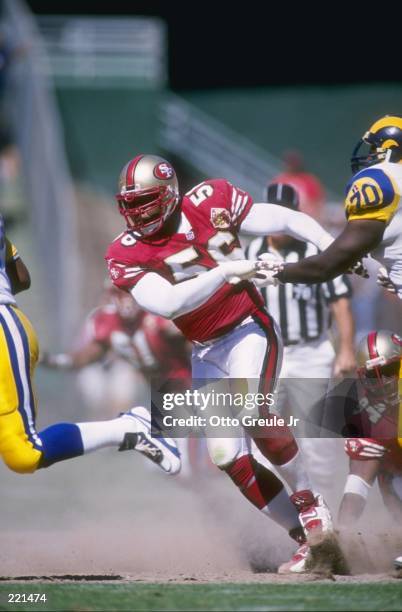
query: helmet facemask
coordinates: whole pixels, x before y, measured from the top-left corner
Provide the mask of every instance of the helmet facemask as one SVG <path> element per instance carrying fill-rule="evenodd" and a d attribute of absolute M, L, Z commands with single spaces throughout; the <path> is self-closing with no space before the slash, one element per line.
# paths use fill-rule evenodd
<path fill-rule="evenodd" d="M 178 195 L 171 186 L 157 186 L 152 188 L 140 190 L 129 190 L 124 193 L 117 194 L 116 198 L 119 205 L 119 210 L 126 220 L 127 228 L 139 236 L 148 236 L 157 232 L 161 229 L 164 222 L 172 213 L 178 202 Z"/>
<path fill-rule="evenodd" d="M 357 372 L 361 382 L 368 396 L 372 401 L 383 402 L 388 405 L 399 405 L 399 373 L 401 365 L 399 359 L 385 363 L 382 357 L 371 360 L 372 363 L 367 362 L 366 367 L 359 368 Z M 376 365 L 374 362 L 378 362 Z"/>
<path fill-rule="evenodd" d="M 357 144 L 352 154 L 351 161 L 351 167 L 353 174 L 364 168 L 368 167 L 385 160 L 387 154 L 387 150 L 378 145 L 374 142 L 372 142 L 372 135 L 368 133 Z M 364 155 L 364 152 L 364 148 L 368 149 Z M 363 149 L 361 152 L 360 149 Z"/>
<path fill-rule="evenodd" d="M 127 163 L 121 171 L 119 179 L 119 191 L 116 197 L 120 212 L 125 218 L 128 230 L 139 238 L 153 235 L 160 231 L 165 222 L 175 209 L 179 201 L 179 187 L 175 171 L 168 161 L 158 156 L 150 155 L 139 155 Z"/>
<path fill-rule="evenodd" d="M 402 157 L 402 117 L 395 115 L 387 115 L 375 122 L 357 144 L 353 151 L 351 159 L 351 166 L 353 174 L 364 168 L 368 167 L 385 160 L 390 162 L 397 163 L 401 161 Z M 368 152 L 364 155 L 359 151 L 365 144 L 369 147 Z"/>

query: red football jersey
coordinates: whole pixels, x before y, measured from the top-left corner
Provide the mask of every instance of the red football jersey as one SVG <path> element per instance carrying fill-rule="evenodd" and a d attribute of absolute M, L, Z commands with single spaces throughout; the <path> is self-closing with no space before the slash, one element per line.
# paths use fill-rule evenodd
<path fill-rule="evenodd" d="M 112 282 L 121 289 L 131 290 L 140 279 L 148 272 L 156 272 L 173 284 L 189 279 L 217 266 L 221 262 L 228 259 L 245 259 L 238 237 L 238 229 L 252 206 L 252 199 L 248 193 L 234 186 L 224 179 L 211 179 L 197 185 L 182 198 L 180 223 L 175 234 L 162 237 L 152 236 L 138 240 L 128 231 L 118 236 L 108 249 L 105 257 L 107 261 Z M 243 282 L 236 285 L 226 283 L 202 305 L 190 312 L 175 319 L 174 323 L 189 340 L 203 341 L 217 337 L 229 331 L 248 316 L 253 314 L 264 305 L 260 294 L 251 282 Z"/>
<path fill-rule="evenodd" d="M 106 305 L 95 310 L 90 316 L 86 325 L 86 333 L 87 341 L 96 340 L 123 357 L 129 361 L 147 377 L 156 374 L 162 378 L 190 380 L 190 365 L 189 352 L 185 338 L 179 333 L 170 321 L 142 311 L 135 320 L 124 320 L 118 313 L 113 305 Z"/>
<path fill-rule="evenodd" d="M 399 403 L 390 406 L 381 401 L 375 402 L 371 402 L 359 384 L 357 386 L 357 394 L 358 400 L 354 412 L 349 419 L 349 423 L 355 431 L 355 436 L 368 437 L 374 439 L 388 450 L 383 459 L 383 466 L 387 471 L 402 473 L 402 448 L 399 446 L 397 436 L 399 412 Z"/>

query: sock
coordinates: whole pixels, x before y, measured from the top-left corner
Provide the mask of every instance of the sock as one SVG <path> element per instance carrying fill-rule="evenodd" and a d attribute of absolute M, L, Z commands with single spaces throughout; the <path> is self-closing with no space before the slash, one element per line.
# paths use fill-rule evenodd
<path fill-rule="evenodd" d="M 299 491 L 312 489 L 311 481 L 306 471 L 302 456 L 299 450 L 290 461 L 282 465 L 275 465 L 275 468 L 282 478 L 284 479 L 291 489 L 293 493 Z"/>
<path fill-rule="evenodd" d="M 113 446 L 120 446 L 124 438 L 125 434 L 129 432 L 134 433 L 138 432 L 138 423 L 135 419 L 120 417 L 115 419 L 105 421 L 78 423 L 77 426 L 80 431 L 84 452 L 87 453 L 101 448 Z"/>
<path fill-rule="evenodd" d="M 39 433 L 40 438 L 43 446 L 42 450 L 43 454 L 40 463 L 40 467 L 48 467 L 54 463 L 73 458 L 104 447 L 113 446 L 120 446 L 123 440 L 125 433 L 130 432 L 136 433 L 138 430 L 138 424 L 135 419 L 127 418 L 116 418 L 116 419 L 104 421 L 73 424 L 74 423 L 60 423 L 51 426 Z"/>
<path fill-rule="evenodd" d="M 246 455 L 234 461 L 225 471 L 243 494 L 251 503 L 265 514 L 269 516 L 276 522 L 289 531 L 299 526 L 298 514 L 294 506 L 291 502 L 287 494 L 281 481 L 269 470 L 257 462 L 252 455 Z"/>
<path fill-rule="evenodd" d="M 39 432 L 39 436 L 42 442 L 42 456 L 38 467 L 43 468 L 50 466 L 54 463 L 73 458 L 84 454 L 82 439 L 79 428 L 76 424 L 68 423 L 58 423 L 47 428 L 41 432 Z"/>

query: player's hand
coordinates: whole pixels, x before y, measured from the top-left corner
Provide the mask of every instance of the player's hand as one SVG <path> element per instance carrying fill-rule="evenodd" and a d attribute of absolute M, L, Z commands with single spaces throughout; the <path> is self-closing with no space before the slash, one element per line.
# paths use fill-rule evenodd
<path fill-rule="evenodd" d="M 348 274 L 355 274 L 364 278 L 369 278 L 369 274 L 362 261 L 358 260 L 357 262 L 350 267 L 347 271 Z"/>
<path fill-rule="evenodd" d="M 224 262 L 220 265 L 221 272 L 222 271 L 226 281 L 232 284 L 236 284 L 243 280 L 249 280 L 258 277 L 259 270 L 261 267 L 261 262 L 257 261 L 243 260 L 235 260 Z"/>
<path fill-rule="evenodd" d="M 388 450 L 374 439 L 370 438 L 349 438 L 345 440 L 344 447 L 345 451 L 351 459 L 362 460 L 382 458 Z"/>
<path fill-rule="evenodd" d="M 262 269 L 260 269 L 257 274 L 252 280 L 253 284 L 258 288 L 262 288 L 271 285 L 276 286 L 279 284 L 279 280 L 275 276 L 276 272 Z"/>
<path fill-rule="evenodd" d="M 56 354 L 52 354 L 46 351 L 45 351 L 40 354 L 38 361 L 39 364 L 45 367 L 55 369 L 68 369 L 72 366 L 72 361 L 71 357 L 67 354 L 63 353 Z"/>
<path fill-rule="evenodd" d="M 352 373 L 356 370 L 357 365 L 355 353 L 353 350 L 341 350 L 336 356 L 333 373 L 335 378 L 340 378 Z"/>
<path fill-rule="evenodd" d="M 397 294 L 397 290 L 396 287 L 389 277 L 387 270 L 383 267 L 380 267 L 377 274 L 377 284 L 388 291 L 389 292 L 393 294 Z"/>
<path fill-rule="evenodd" d="M 45 367 L 52 367 L 51 362 L 52 364 L 52 356 L 49 352 L 45 351 L 39 353 L 38 364 L 41 365 Z"/>
<path fill-rule="evenodd" d="M 279 272 L 283 267 L 283 260 L 279 258 L 279 257 L 272 253 L 267 252 L 259 255 L 258 258 L 261 261 L 263 269 L 271 271 L 275 273 Z"/>

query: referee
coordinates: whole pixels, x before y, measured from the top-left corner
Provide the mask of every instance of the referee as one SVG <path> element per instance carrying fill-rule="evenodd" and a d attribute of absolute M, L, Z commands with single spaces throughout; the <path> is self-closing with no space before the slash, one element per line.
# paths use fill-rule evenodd
<path fill-rule="evenodd" d="M 335 443 L 323 438 L 319 439 L 323 414 L 323 401 L 331 376 L 343 376 L 355 369 L 354 340 L 354 322 L 350 306 L 351 288 L 348 278 L 343 276 L 321 284 L 293 284 L 289 283 L 266 287 L 261 290 L 267 309 L 280 326 L 284 350 L 278 395 L 275 405 L 276 410 L 286 417 L 292 416 L 303 419 L 303 426 L 297 429 L 298 441 L 306 460 L 313 483 L 322 488 L 327 484 L 333 470 Z M 311 243 L 306 243 L 286 235 L 255 238 L 249 245 L 246 252 L 249 259 L 257 259 L 260 254 L 269 252 L 286 263 L 295 262 L 318 253 L 318 249 Z M 268 186 L 266 196 L 267 202 L 298 210 L 299 204 L 298 194 L 289 184 L 277 183 Z M 337 328 L 337 350 L 336 354 L 328 333 L 333 318 Z"/>

